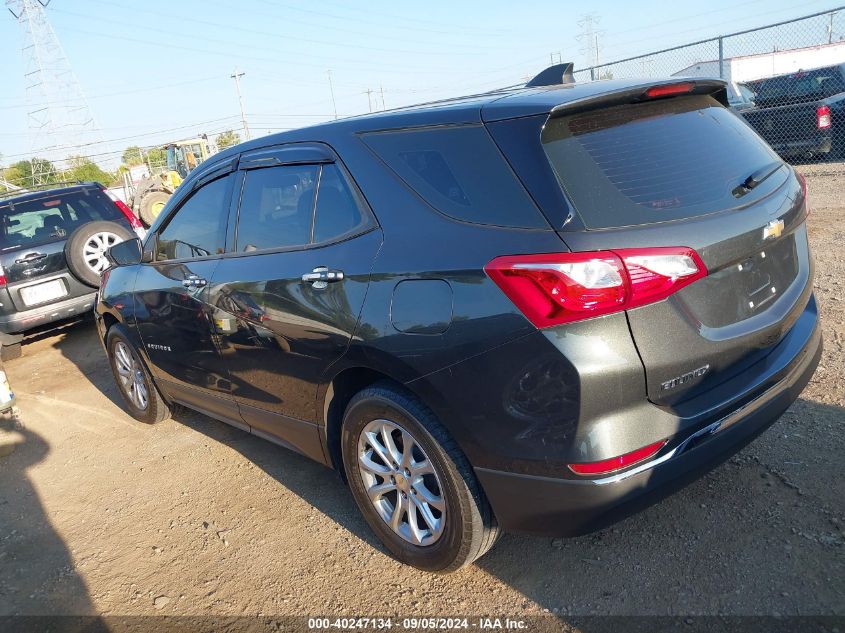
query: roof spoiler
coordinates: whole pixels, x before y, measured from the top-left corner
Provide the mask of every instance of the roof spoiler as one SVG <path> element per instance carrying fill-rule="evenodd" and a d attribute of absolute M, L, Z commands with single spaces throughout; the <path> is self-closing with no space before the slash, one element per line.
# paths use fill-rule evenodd
<path fill-rule="evenodd" d="M 538 74 L 526 84 L 526 87 L 533 87 L 550 86 L 564 84 L 572 84 L 576 82 L 573 73 L 574 63 L 568 62 L 550 66 Z"/>

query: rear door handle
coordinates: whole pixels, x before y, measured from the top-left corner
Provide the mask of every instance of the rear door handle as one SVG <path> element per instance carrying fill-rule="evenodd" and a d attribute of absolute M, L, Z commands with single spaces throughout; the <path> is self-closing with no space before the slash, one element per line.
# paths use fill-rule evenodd
<path fill-rule="evenodd" d="M 189 275 L 187 278 L 183 279 L 182 284 L 185 287 L 191 288 L 198 287 L 203 287 L 207 285 L 207 280 L 199 277 L 196 275 Z"/>
<path fill-rule="evenodd" d="M 318 289 L 325 289 L 329 283 L 337 282 L 344 279 L 344 273 L 339 270 L 331 270 L 326 267 L 315 267 L 311 273 L 303 274 L 301 278 L 303 282 L 311 283 L 313 288 Z"/>
<path fill-rule="evenodd" d="M 23 258 L 17 259 L 15 260 L 17 264 L 30 263 L 40 261 L 47 258 L 47 255 L 45 254 L 34 252 L 36 253 L 30 253 Z"/>

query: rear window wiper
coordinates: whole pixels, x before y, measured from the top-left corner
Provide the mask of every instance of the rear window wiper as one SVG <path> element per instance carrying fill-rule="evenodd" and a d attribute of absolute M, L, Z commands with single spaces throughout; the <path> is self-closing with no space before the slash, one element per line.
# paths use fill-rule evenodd
<path fill-rule="evenodd" d="M 750 175 L 739 185 L 732 191 L 733 195 L 738 198 L 746 194 L 758 186 L 770 176 L 780 169 L 785 163 L 778 161 L 766 165 L 756 170 Z"/>

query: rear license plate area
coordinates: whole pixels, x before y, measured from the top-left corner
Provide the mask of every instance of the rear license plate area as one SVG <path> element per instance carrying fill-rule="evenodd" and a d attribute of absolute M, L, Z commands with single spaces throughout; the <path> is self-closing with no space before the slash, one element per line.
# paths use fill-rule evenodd
<path fill-rule="evenodd" d="M 42 304 L 63 297 L 67 295 L 67 290 L 62 280 L 58 279 L 47 282 L 28 286 L 20 289 L 20 296 L 23 302 L 26 306 L 30 306 Z"/>

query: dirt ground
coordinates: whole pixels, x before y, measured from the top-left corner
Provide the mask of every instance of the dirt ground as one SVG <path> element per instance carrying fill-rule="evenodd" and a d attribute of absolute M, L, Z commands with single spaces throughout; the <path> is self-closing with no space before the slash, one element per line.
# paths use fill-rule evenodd
<path fill-rule="evenodd" d="M 817 261 L 817 286 L 826 346 L 821 366 L 799 400 L 770 430 L 726 464 L 662 503 L 601 533 L 570 540 L 505 536 L 488 555 L 463 572 L 447 576 L 424 574 L 393 561 L 372 538 L 340 479 L 332 472 L 297 455 L 201 415 L 187 412 L 152 428 L 136 423 L 121 410 L 120 399 L 91 322 L 29 338 L 22 358 L 6 365 L 22 411 L 23 428 L 15 429 L 10 421 L 0 423 L 0 456 L 0 478 L 0 614 L 394 615 L 399 617 L 424 615 L 637 614 L 804 615 L 845 614 L 845 308 L 845 238 L 844 165 L 807 166 L 813 212 L 808 223 Z"/>

